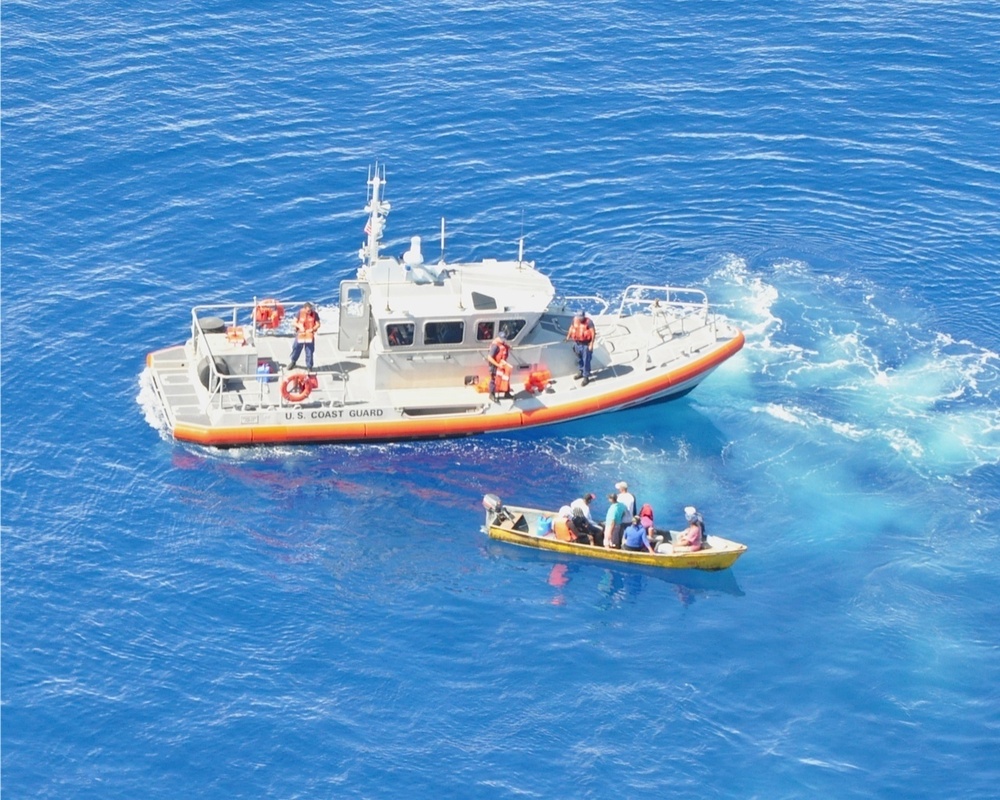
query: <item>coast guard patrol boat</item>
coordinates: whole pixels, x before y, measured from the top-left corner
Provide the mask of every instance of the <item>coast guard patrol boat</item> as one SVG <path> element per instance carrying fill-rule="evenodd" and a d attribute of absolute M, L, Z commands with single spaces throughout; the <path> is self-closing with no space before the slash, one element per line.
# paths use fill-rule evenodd
<path fill-rule="evenodd" d="M 383 199 L 384 167 L 369 172 L 366 235 L 355 279 L 342 281 L 336 303 L 317 307 L 322 324 L 316 336 L 313 370 L 286 368 L 295 335 L 292 320 L 305 299 L 263 298 L 240 304 L 194 306 L 187 342 L 149 353 L 146 362 L 157 413 L 177 440 L 216 446 L 286 443 L 377 441 L 460 436 L 544 425 L 683 396 L 744 346 L 744 334 L 710 310 L 706 294 L 699 289 L 646 285 L 627 286 L 615 307 L 597 297 L 558 297 L 549 279 L 523 258 L 523 239 L 516 259 L 427 263 L 420 237 L 412 237 L 408 251 L 400 258 L 382 254 L 382 240 L 390 204 Z M 577 311 L 585 309 L 597 328 L 590 381 L 575 380 L 578 362 L 567 334 Z M 501 333 L 507 336 L 511 368 L 509 396 L 490 397 L 487 350 Z M 440 248 L 444 252 L 444 220 Z"/>

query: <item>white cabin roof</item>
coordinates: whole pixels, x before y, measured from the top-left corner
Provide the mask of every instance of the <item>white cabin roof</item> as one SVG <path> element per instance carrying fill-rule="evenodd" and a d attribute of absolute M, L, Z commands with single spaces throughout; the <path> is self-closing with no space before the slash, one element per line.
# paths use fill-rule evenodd
<path fill-rule="evenodd" d="M 555 290 L 549 278 L 536 270 L 532 262 L 502 261 L 488 259 L 478 262 L 441 263 L 409 265 L 394 258 L 380 258 L 375 264 L 361 267 L 358 272 L 358 279 L 367 281 L 370 288 L 370 301 L 372 312 L 377 318 L 411 316 L 426 319 L 496 313 L 540 313 L 548 307 L 555 295 Z"/>

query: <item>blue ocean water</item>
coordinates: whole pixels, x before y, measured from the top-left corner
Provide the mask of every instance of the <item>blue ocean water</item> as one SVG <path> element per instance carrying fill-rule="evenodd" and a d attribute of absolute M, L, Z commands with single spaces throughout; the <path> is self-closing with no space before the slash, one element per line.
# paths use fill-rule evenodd
<path fill-rule="evenodd" d="M 1000 278 L 1000 10 L 988 2 L 567 3 L 118 3 L 8 1 L 2 7 L 2 751 L 0 787 L 5 797 L 747 797 L 996 797 L 1000 787 Z M 746 349 L 682 401 L 519 434 L 430 443 L 213 451 L 174 444 L 154 422 L 142 376 L 146 352 L 184 340 L 191 305 L 267 296 L 331 297 L 357 266 L 368 165 L 387 163 L 390 245 L 418 234 L 432 242 L 446 216 L 450 258 L 514 257 L 518 240 L 565 294 L 615 293 L 634 281 L 700 286 L 748 334 Z M 711 530 L 748 543 L 749 552 L 726 574 L 666 575 L 564 560 L 491 542 L 480 533 L 482 493 L 547 507 L 624 480 L 667 521 L 690 502 L 704 509 Z"/>

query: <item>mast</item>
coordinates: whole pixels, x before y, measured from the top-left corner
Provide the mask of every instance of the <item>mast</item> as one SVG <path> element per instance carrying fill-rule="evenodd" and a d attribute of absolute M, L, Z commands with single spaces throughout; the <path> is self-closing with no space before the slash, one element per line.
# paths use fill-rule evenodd
<path fill-rule="evenodd" d="M 390 202 L 382 200 L 382 190 L 385 185 L 385 167 L 376 162 L 373 170 L 369 168 L 368 189 L 368 200 L 365 210 L 369 215 L 364 229 L 367 236 L 365 246 L 358 252 L 364 266 L 373 266 L 377 260 L 386 219 L 390 209 Z"/>

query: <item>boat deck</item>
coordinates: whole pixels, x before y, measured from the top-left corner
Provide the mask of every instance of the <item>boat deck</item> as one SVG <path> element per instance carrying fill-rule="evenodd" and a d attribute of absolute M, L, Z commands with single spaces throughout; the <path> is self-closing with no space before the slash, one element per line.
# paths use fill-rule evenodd
<path fill-rule="evenodd" d="M 686 394 L 744 344 L 741 334 L 707 313 L 678 314 L 622 317 L 612 314 L 594 319 L 599 333 L 588 386 L 575 379 L 576 364 L 572 346 L 565 341 L 566 315 L 548 313 L 512 350 L 511 396 L 492 401 L 488 393 L 489 371 L 485 345 L 387 349 L 374 340 L 369 354 L 341 351 L 335 312 L 321 308 L 324 319 L 332 319 L 317 333 L 312 374 L 315 384 L 306 398 L 297 402 L 283 395 L 294 337 L 288 319 L 277 329 L 234 328 L 218 318 L 198 317 L 199 329 L 189 342 L 148 354 L 147 362 L 164 416 L 176 437 L 206 444 L 231 445 L 272 442 L 423 438 L 473 434 L 560 422 Z M 549 372 L 549 382 L 538 394 L 525 388 L 532 371 Z M 304 352 L 295 368 L 304 372 Z"/>

